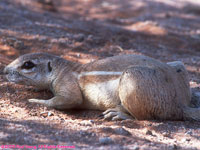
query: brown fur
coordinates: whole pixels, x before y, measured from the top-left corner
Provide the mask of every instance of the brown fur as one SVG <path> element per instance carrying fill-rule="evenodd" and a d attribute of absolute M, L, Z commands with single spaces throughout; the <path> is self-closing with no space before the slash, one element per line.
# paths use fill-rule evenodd
<path fill-rule="evenodd" d="M 95 61 L 91 63 L 83 65 L 71 62 L 55 56 L 44 53 L 35 53 L 21 56 L 5 68 L 4 72 L 7 73 L 7 78 L 11 81 L 21 84 L 25 84 L 49 89 L 54 93 L 54 98 L 47 100 L 30 99 L 29 101 L 42 104 L 51 107 L 58 109 L 67 109 L 78 108 L 102 110 L 106 110 L 103 114 L 105 119 L 114 119 L 112 120 L 127 119 L 133 117 L 140 120 L 147 119 L 176 120 L 184 120 L 189 119 L 200 120 L 200 112 L 198 108 L 190 108 L 189 105 L 191 100 L 191 96 L 187 72 L 184 66 L 181 62 L 173 62 L 166 64 L 154 59 L 145 56 L 137 55 L 125 55 L 117 56 Z M 36 66 L 31 69 L 25 70 L 21 67 L 26 61 L 30 61 L 34 62 Z"/>

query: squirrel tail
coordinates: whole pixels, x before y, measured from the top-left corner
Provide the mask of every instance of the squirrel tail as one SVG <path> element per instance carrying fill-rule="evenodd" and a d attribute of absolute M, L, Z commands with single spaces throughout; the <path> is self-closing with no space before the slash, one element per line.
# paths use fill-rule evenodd
<path fill-rule="evenodd" d="M 191 101 L 190 106 L 188 106 L 184 107 L 183 112 L 184 112 L 184 116 L 185 120 L 191 120 L 200 121 L 200 93 L 198 89 L 192 88 L 191 91 L 192 95 L 191 96 Z"/>
<path fill-rule="evenodd" d="M 191 104 L 189 104 L 193 107 L 197 107 L 195 108 L 200 107 L 200 91 L 198 89 L 192 88 L 191 89 Z"/>
<path fill-rule="evenodd" d="M 184 106 L 183 113 L 184 111 L 184 116 L 185 120 L 189 120 L 200 121 L 200 106 L 199 108 L 185 107 Z"/>

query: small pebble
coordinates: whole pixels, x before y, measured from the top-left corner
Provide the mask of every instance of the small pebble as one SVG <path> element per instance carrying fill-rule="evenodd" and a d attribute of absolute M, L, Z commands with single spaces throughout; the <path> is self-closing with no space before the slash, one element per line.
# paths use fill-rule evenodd
<path fill-rule="evenodd" d="M 39 114 L 44 117 L 53 116 L 53 113 L 49 112 L 43 112 Z"/>
<path fill-rule="evenodd" d="M 136 150 L 138 150 L 141 149 L 137 146 L 135 146 L 131 149 Z"/>
<path fill-rule="evenodd" d="M 85 37 L 84 34 L 76 34 L 78 35 L 74 35 L 74 39 L 79 42 L 85 41 L 84 40 Z"/>
<path fill-rule="evenodd" d="M 21 50 L 25 49 L 26 47 L 22 41 L 15 41 L 13 44 L 14 48 Z"/>
<path fill-rule="evenodd" d="M 48 116 L 53 116 L 53 113 L 49 112 L 48 111 Z"/>
<path fill-rule="evenodd" d="M 93 38 L 93 35 L 88 35 L 87 39 L 90 40 L 94 39 Z"/>
<path fill-rule="evenodd" d="M 162 135 L 165 137 L 171 137 L 171 134 L 167 132 L 164 132 Z"/>
<path fill-rule="evenodd" d="M 131 133 L 122 127 L 123 128 L 118 128 L 114 129 L 115 133 L 119 134 L 120 135 L 128 136 L 132 134 Z"/>
<path fill-rule="evenodd" d="M 111 133 L 113 133 L 114 129 L 113 131 L 113 128 L 109 127 L 103 127 L 100 129 L 104 132 Z"/>
<path fill-rule="evenodd" d="M 153 135 L 152 132 L 153 131 L 147 130 L 145 132 L 146 135 Z"/>
<path fill-rule="evenodd" d="M 175 143 L 173 146 L 173 150 L 179 149 L 178 148 L 176 144 Z"/>
<path fill-rule="evenodd" d="M 41 116 L 46 117 L 48 116 L 48 112 L 44 112 L 40 113 Z"/>
<path fill-rule="evenodd" d="M 99 142 L 100 144 L 104 144 L 104 145 L 113 143 L 113 140 L 109 137 L 101 137 L 103 138 L 99 138 Z"/>
<path fill-rule="evenodd" d="M 188 138 L 184 138 L 180 141 L 184 143 L 187 142 L 188 142 L 192 139 Z"/>
<path fill-rule="evenodd" d="M 37 40 L 39 40 L 39 42 L 48 42 L 48 39 L 45 37 L 41 37 Z"/>
<path fill-rule="evenodd" d="M 135 150 L 139 150 L 141 148 L 137 145 L 127 145 L 129 146 L 124 146 L 123 149 L 128 149 Z"/>
<path fill-rule="evenodd" d="M 84 131 L 80 131 L 79 134 L 84 135 L 87 133 Z"/>
<path fill-rule="evenodd" d="M 186 134 L 192 135 L 192 131 L 190 130 L 185 133 Z"/>
<path fill-rule="evenodd" d="M 89 120 L 90 123 L 94 124 L 94 120 Z"/>
<path fill-rule="evenodd" d="M 190 138 L 186 138 L 186 142 L 187 140 L 188 142 L 192 140 Z"/>

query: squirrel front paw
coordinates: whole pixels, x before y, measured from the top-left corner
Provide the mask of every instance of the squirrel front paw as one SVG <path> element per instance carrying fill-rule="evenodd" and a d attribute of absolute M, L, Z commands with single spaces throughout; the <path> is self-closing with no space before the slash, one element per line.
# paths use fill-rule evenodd
<path fill-rule="evenodd" d="M 28 99 L 28 102 L 33 103 L 40 103 L 41 100 L 37 99 Z"/>

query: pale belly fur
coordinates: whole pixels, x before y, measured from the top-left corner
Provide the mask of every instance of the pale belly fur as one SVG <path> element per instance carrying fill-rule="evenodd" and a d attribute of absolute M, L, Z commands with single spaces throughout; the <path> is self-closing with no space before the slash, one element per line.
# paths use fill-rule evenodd
<path fill-rule="evenodd" d="M 85 72 L 80 75 L 82 78 L 82 76 L 95 75 L 102 75 L 100 76 L 109 75 L 118 75 L 120 76 L 116 79 L 109 80 L 104 82 L 93 83 L 89 83 L 85 84 L 84 85 L 80 84 L 81 89 L 82 89 L 84 100 L 82 107 L 83 108 L 91 109 L 104 110 L 115 107 L 116 105 L 120 104 L 120 100 L 118 96 L 118 89 L 121 72 L 113 72 L 94 71 L 90 72 Z"/>

